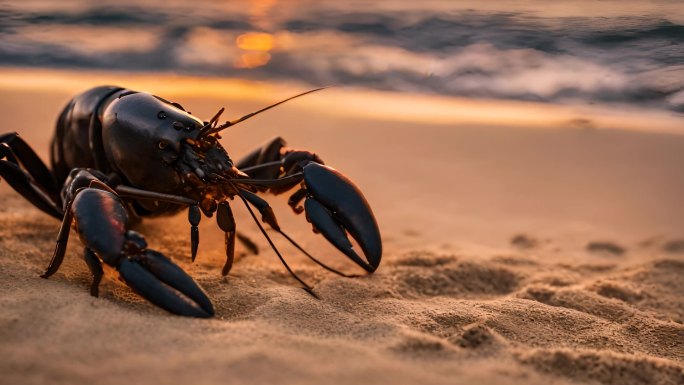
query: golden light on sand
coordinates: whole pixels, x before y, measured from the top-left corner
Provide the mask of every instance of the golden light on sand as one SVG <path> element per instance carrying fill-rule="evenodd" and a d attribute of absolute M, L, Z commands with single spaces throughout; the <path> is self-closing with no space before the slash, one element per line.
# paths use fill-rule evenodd
<path fill-rule="evenodd" d="M 336 87 L 325 91 L 325 97 L 301 98 L 297 103 L 322 113 L 344 117 L 353 116 L 383 121 L 447 125 L 550 129 L 564 128 L 571 129 L 617 129 L 641 132 L 657 132 L 684 135 L 681 117 L 670 112 L 646 108 L 613 108 L 609 106 L 579 105 L 568 105 L 522 101 L 482 99 L 471 99 L 430 95 L 399 94 L 388 92 Z M 289 84 L 266 84 L 234 79 L 162 75 L 151 78 L 145 74 L 87 71 L 46 70 L 19 68 L 1 68 L 0 73 L 0 87 L 15 90 L 69 90 L 74 94 L 83 90 L 83 83 L 100 84 L 125 84 L 133 89 L 143 89 L 172 98 L 178 96 L 209 96 L 224 99 L 248 100 L 263 104 L 273 102 L 273 95 L 290 96 L 303 90 L 304 86 Z M 236 62 L 254 66 L 266 64 L 271 56 L 266 52 L 253 51 L 244 53 Z"/>

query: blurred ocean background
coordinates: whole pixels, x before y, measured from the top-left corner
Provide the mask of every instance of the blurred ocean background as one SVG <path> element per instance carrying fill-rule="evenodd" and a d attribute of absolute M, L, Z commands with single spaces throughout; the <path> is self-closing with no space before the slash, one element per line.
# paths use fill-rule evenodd
<path fill-rule="evenodd" d="M 684 4 L 680 1 L 504 1 L 478 2 L 447 1 L 331 2 L 307 1 L 175 1 L 87 1 L 83 0 L 39 1 L 0 1 L 0 66 L 111 70 L 249 79 L 254 80 L 303 82 L 311 86 L 340 85 L 423 94 L 581 104 L 597 103 L 654 108 L 684 114 Z"/>

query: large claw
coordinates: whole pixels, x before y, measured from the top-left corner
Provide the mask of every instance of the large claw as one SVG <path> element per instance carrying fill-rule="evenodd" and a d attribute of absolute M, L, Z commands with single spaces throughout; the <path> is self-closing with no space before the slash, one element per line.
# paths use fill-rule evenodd
<path fill-rule="evenodd" d="M 357 186 L 345 176 L 333 168 L 312 162 L 303 167 L 304 180 L 308 194 L 305 204 L 307 218 L 320 233 L 337 248 L 367 271 L 373 273 L 380 264 L 382 252 L 382 244 L 378 226 L 371 209 L 368 203 Z M 347 232 L 354 238 L 361 248 L 366 259 L 360 257 L 347 237 Z"/>
<path fill-rule="evenodd" d="M 160 253 L 147 248 L 146 242 L 141 235 L 133 231 L 126 231 L 128 222 L 126 211 L 120 199 L 112 192 L 91 188 L 86 188 L 77 194 L 71 206 L 71 211 L 81 239 L 88 249 L 95 253 L 101 261 L 117 269 L 122 280 L 137 293 L 154 304 L 172 313 L 180 315 L 206 318 L 214 315 L 213 306 L 205 293 L 190 276 L 168 258 Z M 44 276 L 48 276 L 56 271 L 66 249 L 66 234 L 62 240 L 61 230 L 57 248 L 50 267 Z M 63 227 L 69 228 L 71 220 L 67 219 Z M 98 266 L 100 261 L 93 261 Z"/>
<path fill-rule="evenodd" d="M 172 313 L 179 315 L 206 318 L 213 316 L 214 312 L 213 306 L 206 294 L 195 282 L 190 276 L 168 258 L 156 251 L 148 249 L 141 254 L 128 257 L 123 259 L 117 268 L 123 281 L 137 293 L 154 304 Z"/>

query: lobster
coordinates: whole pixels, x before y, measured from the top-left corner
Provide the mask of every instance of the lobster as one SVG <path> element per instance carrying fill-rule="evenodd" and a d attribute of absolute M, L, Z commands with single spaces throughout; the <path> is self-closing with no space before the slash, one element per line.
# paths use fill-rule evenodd
<path fill-rule="evenodd" d="M 218 226 L 225 234 L 225 263 L 222 270 L 224 276 L 230 272 L 234 260 L 236 239 L 253 252 L 258 253 L 254 242 L 237 231 L 230 203 L 237 197 L 245 206 L 287 271 L 314 297 L 313 288 L 293 272 L 256 216 L 255 211 L 260 212 L 261 220 L 321 267 L 342 276 L 351 277 L 322 263 L 284 232 L 268 202 L 259 195 L 264 193 L 279 194 L 294 190 L 287 203 L 296 214 L 305 213 L 315 232 L 321 234 L 334 246 L 368 273 L 373 273 L 381 263 L 382 247 L 378 226 L 370 206 L 357 186 L 343 174 L 327 165 L 312 151 L 290 149 L 282 138 L 275 138 L 235 163 L 219 141 L 221 131 L 292 99 L 320 90 L 316 89 L 299 94 L 234 120 L 219 124 L 223 108 L 208 121 L 199 120 L 180 105 L 151 94 L 113 86 L 100 86 L 78 95 L 68 103 L 59 116 L 51 144 L 49 169 L 17 132 L 0 135 L 0 177 L 37 208 L 61 221 L 55 249 L 48 267 L 41 277 L 48 278 L 58 270 L 63 260 L 72 227 L 76 230 L 84 247 L 84 259 L 93 277 L 90 294 L 97 297 L 105 263 L 115 269 L 121 281 L 146 300 L 174 314 L 205 318 L 214 316 L 214 308 L 205 291 L 183 270 L 165 255 L 148 247 L 143 235 L 130 228 L 144 217 L 173 215 L 187 208 L 190 228 L 190 260 L 195 260 L 199 243 L 199 223 L 203 214 L 209 218 L 215 214 Z M 348 236 L 355 240 L 362 252 L 358 253 Z"/>

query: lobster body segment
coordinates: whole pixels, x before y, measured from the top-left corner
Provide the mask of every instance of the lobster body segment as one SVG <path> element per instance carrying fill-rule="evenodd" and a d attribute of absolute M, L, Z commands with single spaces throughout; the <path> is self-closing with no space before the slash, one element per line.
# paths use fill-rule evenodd
<path fill-rule="evenodd" d="M 199 242 L 198 226 L 202 213 L 207 216 L 217 215 L 217 223 L 225 235 L 226 262 L 221 273 L 228 274 L 232 266 L 236 239 L 253 252 L 258 252 L 255 243 L 237 231 L 230 204 L 235 198 L 243 202 L 273 249 L 290 273 L 314 296 L 313 290 L 291 270 L 252 210 L 256 208 L 262 216 L 262 220 L 315 262 L 330 271 L 343 276 L 347 275 L 329 267 L 311 255 L 285 233 L 278 223 L 274 211 L 259 194 L 267 193 L 280 194 L 295 189 L 288 202 L 296 214 L 306 210 L 307 221 L 335 247 L 369 273 L 374 272 L 380 264 L 382 251 L 380 232 L 370 206 L 357 186 L 340 172 L 323 164 L 323 159 L 310 151 L 289 149 L 283 139 L 276 138 L 235 163 L 219 141 L 221 131 L 289 100 L 318 90 L 308 91 L 232 121 L 217 124 L 223 109 L 208 121 L 202 121 L 184 110 L 182 106 L 153 95 L 113 86 L 102 86 L 84 92 L 69 102 L 58 118 L 56 130 L 51 146 L 51 169 L 44 165 L 32 149 L 15 133 L 0 135 L 0 176 L 37 208 L 63 221 L 53 257 L 43 277 L 47 278 L 57 271 L 64 257 L 71 227 L 75 227 L 85 248 L 84 258 L 93 275 L 92 294 L 97 296 L 103 262 L 117 270 L 122 281 L 147 300 L 175 314 L 198 317 L 211 317 L 214 313 L 212 303 L 198 284 L 169 258 L 154 250 L 148 249 L 144 237 L 129 229 L 131 221 L 147 216 L 170 215 L 187 207 L 191 232 L 191 254 L 193 262 Z M 359 244 L 361 253 L 354 248 L 347 234 Z"/>
<path fill-rule="evenodd" d="M 172 194 L 183 194 L 182 179 L 174 168 L 167 166 L 179 160 L 186 139 L 196 139 L 203 122 L 177 107 L 146 93 L 134 93 L 113 99 L 104 111 L 102 133 L 103 141 L 108 144 L 104 149 L 108 164 L 134 186 L 148 190 Z"/>

